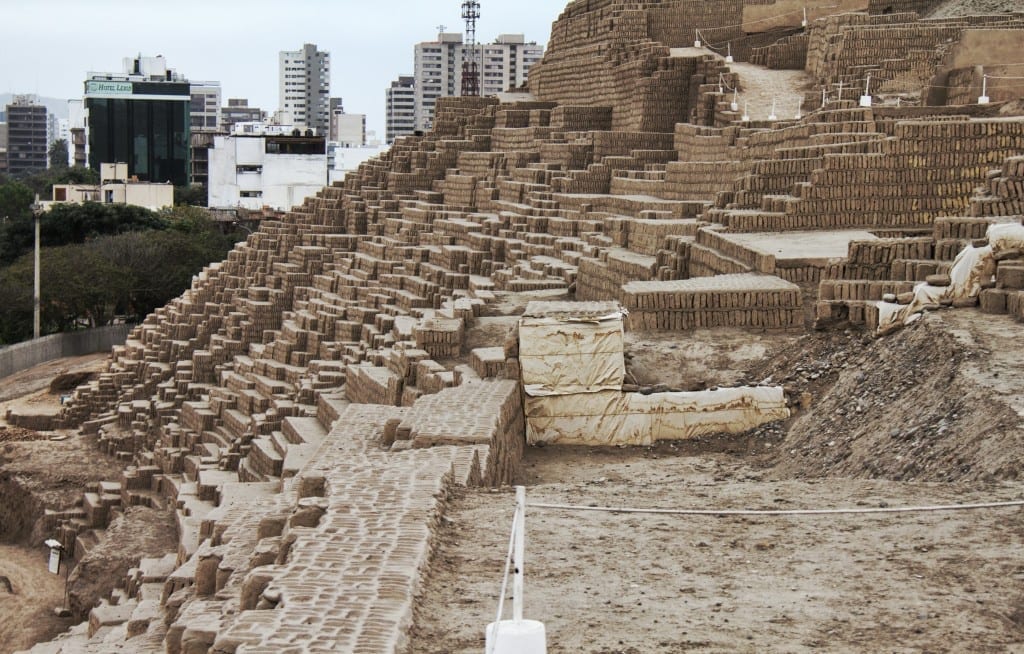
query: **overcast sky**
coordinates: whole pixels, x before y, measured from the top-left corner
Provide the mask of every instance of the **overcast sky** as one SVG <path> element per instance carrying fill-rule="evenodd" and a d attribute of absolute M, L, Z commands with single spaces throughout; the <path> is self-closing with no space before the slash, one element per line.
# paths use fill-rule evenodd
<path fill-rule="evenodd" d="M 413 73 L 413 44 L 436 38 L 438 25 L 447 25 L 447 31 L 463 31 L 460 0 L 245 0 L 0 0 L 4 36 L 0 37 L 0 92 L 29 93 L 60 98 L 81 98 L 86 72 L 120 72 L 123 57 L 165 55 L 169 66 L 190 79 L 221 81 L 223 98 L 248 98 L 251 104 L 273 112 L 278 106 L 278 51 L 300 49 L 305 42 L 331 52 L 332 78 L 331 95 L 343 97 L 346 112 L 368 114 L 368 128 L 384 137 L 384 89 L 401 73 Z M 524 33 L 528 41 L 547 44 L 552 23 L 568 2 L 564 0 L 483 0 L 477 40 L 490 42 L 500 33 Z"/>

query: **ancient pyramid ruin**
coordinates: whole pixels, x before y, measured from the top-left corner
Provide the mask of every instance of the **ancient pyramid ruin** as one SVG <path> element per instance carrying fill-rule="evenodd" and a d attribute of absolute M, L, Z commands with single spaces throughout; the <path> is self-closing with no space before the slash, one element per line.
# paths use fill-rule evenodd
<path fill-rule="evenodd" d="M 837 320 L 874 328 L 879 300 L 947 269 L 958 252 L 996 222 L 1020 221 L 1024 210 L 1024 119 L 1012 111 L 1020 89 L 1004 81 L 1024 33 L 1024 14 L 928 19 L 930 0 L 644 0 L 575 0 L 557 18 L 545 59 L 531 72 L 529 87 L 499 98 L 443 98 L 430 134 L 402 139 L 379 159 L 259 230 L 196 279 L 190 291 L 147 318 L 113 354 L 106 374 L 76 391 L 60 420 L 99 436 L 100 447 L 126 465 L 121 480 L 88 489 L 80 509 L 48 513 L 47 526 L 82 557 L 120 506 L 175 506 L 180 540 L 164 559 L 143 559 L 109 603 L 78 607 L 89 622 L 36 652 L 401 652 L 406 645 L 416 597 L 449 489 L 457 485 L 501 485 L 514 480 L 525 447 L 523 407 L 515 342 L 468 348 L 466 333 L 506 295 L 544 291 L 583 301 L 614 301 L 627 310 L 629 329 L 679 332 L 712 326 L 796 332 Z M 1024 277 L 1020 261 L 1006 260 L 979 299 L 982 310 L 1024 317 Z M 991 102 L 978 105 L 984 73 Z"/>

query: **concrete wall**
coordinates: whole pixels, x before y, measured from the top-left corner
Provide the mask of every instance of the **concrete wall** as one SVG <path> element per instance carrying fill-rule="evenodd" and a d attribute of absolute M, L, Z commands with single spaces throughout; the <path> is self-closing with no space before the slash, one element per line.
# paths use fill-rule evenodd
<path fill-rule="evenodd" d="M 129 325 L 115 325 L 88 330 L 56 334 L 17 344 L 0 349 L 0 379 L 49 361 L 65 357 L 79 356 L 111 350 L 115 345 L 125 344 L 130 329 Z"/>

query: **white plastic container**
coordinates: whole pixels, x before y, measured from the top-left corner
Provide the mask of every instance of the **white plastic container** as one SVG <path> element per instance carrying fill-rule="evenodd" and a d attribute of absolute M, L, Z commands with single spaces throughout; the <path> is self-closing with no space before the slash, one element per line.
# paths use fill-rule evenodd
<path fill-rule="evenodd" d="M 490 623 L 486 630 L 486 654 L 546 654 L 546 631 L 543 622 L 531 620 L 504 620 L 498 623 Z"/>

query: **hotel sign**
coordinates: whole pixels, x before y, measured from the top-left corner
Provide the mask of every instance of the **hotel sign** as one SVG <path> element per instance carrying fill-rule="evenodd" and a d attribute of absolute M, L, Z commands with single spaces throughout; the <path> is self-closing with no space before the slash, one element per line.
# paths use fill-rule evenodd
<path fill-rule="evenodd" d="M 133 95 L 133 84 L 129 82 L 99 81 L 88 81 L 86 85 L 86 95 Z"/>

